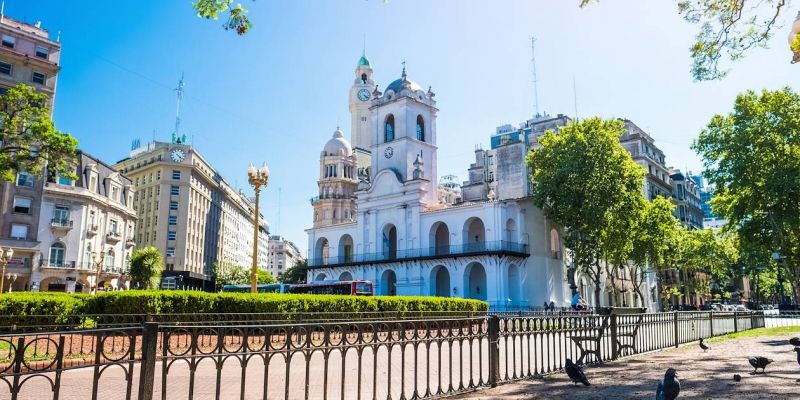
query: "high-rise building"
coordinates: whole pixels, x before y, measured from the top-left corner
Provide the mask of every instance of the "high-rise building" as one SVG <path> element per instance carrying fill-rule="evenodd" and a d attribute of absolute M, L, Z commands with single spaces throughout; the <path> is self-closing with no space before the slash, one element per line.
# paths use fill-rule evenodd
<path fill-rule="evenodd" d="M 139 215 L 136 230 L 136 242 L 138 247 L 153 246 L 160 250 L 165 256 L 164 284 L 168 287 L 211 290 L 212 268 L 215 263 L 229 263 L 248 268 L 252 263 L 254 205 L 251 200 L 228 184 L 214 167 L 194 148 L 177 139 L 170 143 L 156 141 L 132 150 L 129 157 L 114 165 L 132 179 L 136 190 L 133 203 Z M 266 228 L 266 221 L 261 215 L 260 219 Z"/>
<path fill-rule="evenodd" d="M 305 259 L 300 251 L 294 243 L 279 235 L 271 235 L 269 238 L 268 252 L 269 250 L 269 260 L 267 270 L 272 276 L 277 278 L 279 274 L 283 273 Z"/>
<path fill-rule="evenodd" d="M 683 225 L 689 228 L 696 229 L 703 229 L 703 212 L 701 205 L 700 191 L 695 181 L 678 169 L 673 168 L 670 172 L 670 178 L 673 183 L 673 191 L 672 198 L 676 206 L 674 214 Z"/>
<path fill-rule="evenodd" d="M 673 192 L 673 186 L 670 180 L 670 172 L 665 162 L 665 156 L 662 150 L 655 145 L 655 140 L 630 120 L 624 119 L 626 132 L 620 138 L 620 142 L 631 155 L 634 161 L 643 166 L 647 172 L 643 188 L 645 196 L 648 200 L 654 200 L 658 195 L 669 198 Z"/>
<path fill-rule="evenodd" d="M 51 112 L 55 96 L 61 46 L 58 42 L 50 39 L 48 31 L 41 28 L 39 21 L 32 25 L 0 15 L 0 95 L 7 93 L 8 89 L 21 83 L 27 84 L 48 95 Z M 37 232 L 45 228 L 39 226 L 41 200 L 44 187 L 44 180 L 22 171 L 18 171 L 13 183 L 0 180 L 0 247 L 14 249 L 14 256 L 8 265 L 7 273 L 18 276 L 29 276 L 34 258 L 38 258 L 38 249 Z"/>

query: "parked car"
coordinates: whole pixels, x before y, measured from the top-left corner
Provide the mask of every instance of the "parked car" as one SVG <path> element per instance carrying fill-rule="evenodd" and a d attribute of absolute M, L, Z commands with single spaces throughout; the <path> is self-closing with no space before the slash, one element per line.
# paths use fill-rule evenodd
<path fill-rule="evenodd" d="M 744 305 L 740 304 L 734 306 L 734 311 L 741 312 L 745 312 L 749 311 Z"/>

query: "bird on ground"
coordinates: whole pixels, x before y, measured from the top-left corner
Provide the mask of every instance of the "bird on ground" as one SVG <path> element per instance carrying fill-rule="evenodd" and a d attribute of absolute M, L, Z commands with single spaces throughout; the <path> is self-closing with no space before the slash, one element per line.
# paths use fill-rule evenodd
<path fill-rule="evenodd" d="M 754 367 L 754 373 L 757 373 L 757 369 L 760 368 L 762 369 L 762 373 L 765 373 L 765 367 L 774 361 L 765 357 L 758 356 L 748 357 L 749 364 Z"/>
<path fill-rule="evenodd" d="M 571 359 L 566 359 L 565 365 L 565 369 L 569 377 L 574 384 L 579 382 L 586 386 L 591 386 L 585 374 L 580 366 L 573 363 Z"/>
<path fill-rule="evenodd" d="M 794 337 L 790 339 L 789 340 L 789 344 L 793 346 L 800 346 L 800 337 Z"/>
<path fill-rule="evenodd" d="M 656 400 L 673 400 L 677 398 L 680 392 L 680 382 L 676 370 L 672 368 L 668 368 L 664 376 L 663 380 L 660 381 L 657 388 L 656 396 Z"/>
<path fill-rule="evenodd" d="M 704 343 L 704 339 L 702 338 L 700 338 L 699 345 L 700 348 L 705 352 L 710 348 Z"/>
<path fill-rule="evenodd" d="M 797 361 L 799 365 L 800 363 L 800 347 L 794 347 L 793 351 L 797 352 Z"/>
<path fill-rule="evenodd" d="M 737 374 L 734 374 L 733 377 L 734 381 L 739 382 L 740 382 L 742 378 L 741 375 Z"/>

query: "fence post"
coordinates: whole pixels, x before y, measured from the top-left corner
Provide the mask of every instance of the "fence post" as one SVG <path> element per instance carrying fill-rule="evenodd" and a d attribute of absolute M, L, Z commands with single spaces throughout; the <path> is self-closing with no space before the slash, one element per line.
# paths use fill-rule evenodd
<path fill-rule="evenodd" d="M 713 337 L 714 335 L 714 329 L 713 320 L 714 318 L 713 311 L 709 311 L 710 330 L 710 336 L 708 337 Z"/>
<path fill-rule="evenodd" d="M 488 382 L 491 387 L 496 387 L 500 379 L 499 362 L 499 341 L 500 321 L 499 316 L 493 315 L 488 318 L 489 364 L 489 373 Z"/>
<path fill-rule="evenodd" d="M 676 310 L 673 314 L 674 324 L 674 333 L 675 347 L 677 348 L 679 345 L 679 340 L 678 319 L 678 313 Z"/>
<path fill-rule="evenodd" d="M 617 315 L 612 313 L 610 316 L 610 322 L 611 344 L 611 359 L 615 361 L 618 357 L 618 352 L 617 339 L 618 333 L 617 328 Z"/>
<path fill-rule="evenodd" d="M 734 332 L 738 332 L 738 322 L 737 313 L 735 310 L 734 312 L 733 320 L 734 324 Z"/>
<path fill-rule="evenodd" d="M 138 396 L 138 400 L 153 400 L 155 367 L 157 345 L 158 323 L 150 322 L 146 322 L 144 325 L 142 339 L 142 347 L 140 367 L 140 378 Z"/>

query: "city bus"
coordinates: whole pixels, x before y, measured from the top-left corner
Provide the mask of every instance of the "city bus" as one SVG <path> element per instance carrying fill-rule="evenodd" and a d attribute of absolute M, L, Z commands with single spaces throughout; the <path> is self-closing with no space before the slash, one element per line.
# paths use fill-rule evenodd
<path fill-rule="evenodd" d="M 289 293 L 322 294 L 353 295 L 360 296 L 374 296 L 374 286 L 372 281 L 360 280 L 354 281 L 328 281 L 314 282 L 307 284 L 290 285 Z"/>
<path fill-rule="evenodd" d="M 278 283 L 272 284 L 257 284 L 257 293 L 288 293 L 290 285 L 286 284 Z M 238 293 L 251 293 L 251 285 L 247 284 L 240 284 L 238 285 L 224 285 L 221 292 Z"/>

